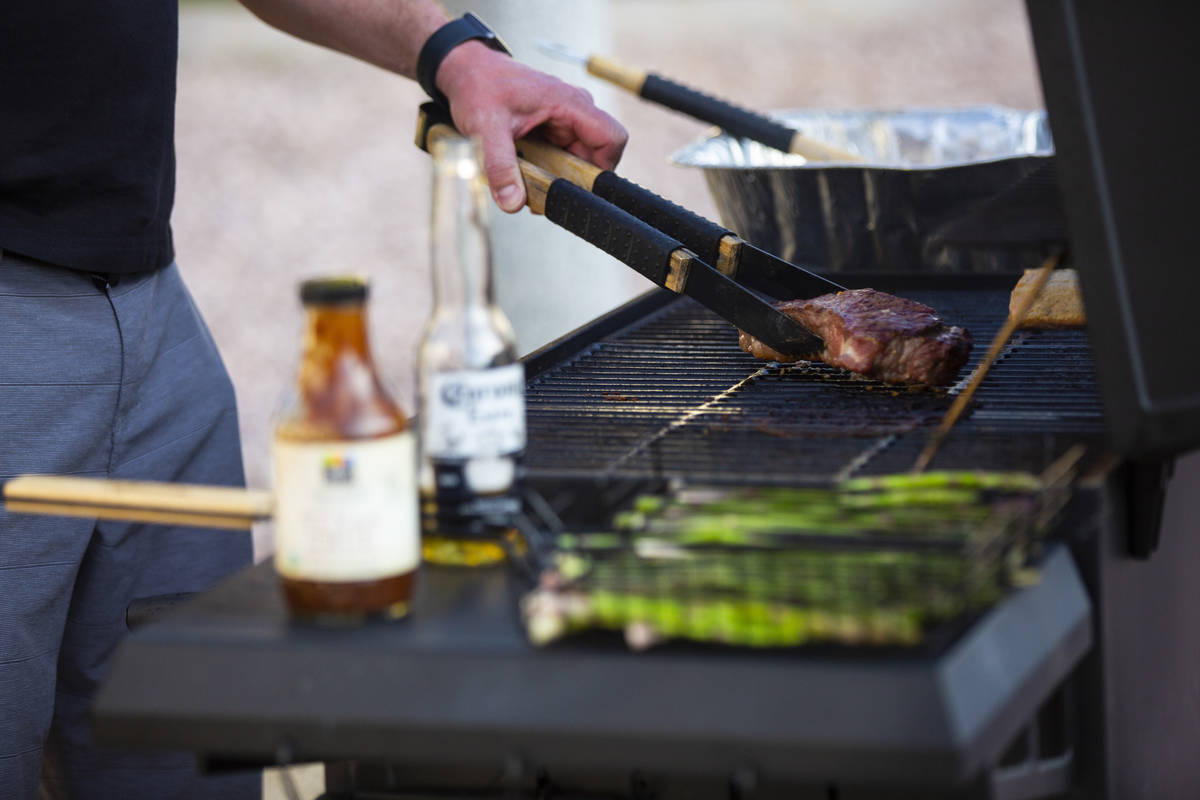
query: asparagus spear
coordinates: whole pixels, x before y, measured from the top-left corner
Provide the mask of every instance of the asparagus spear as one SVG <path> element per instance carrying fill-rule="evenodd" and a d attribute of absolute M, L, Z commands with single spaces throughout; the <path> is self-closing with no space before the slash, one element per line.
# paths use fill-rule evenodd
<path fill-rule="evenodd" d="M 1020 472 L 956 471 L 932 471 L 920 473 L 903 473 L 847 479 L 839 485 L 844 491 L 870 491 L 894 489 L 942 488 L 972 488 L 996 491 L 1019 492 L 1036 492 L 1044 488 L 1041 479 L 1030 473 Z"/>
<path fill-rule="evenodd" d="M 531 641 L 541 646 L 576 630 L 593 627 L 642 632 L 634 638 L 645 644 L 647 629 L 657 638 L 680 638 L 756 647 L 793 646 L 815 641 L 882 644 L 917 644 L 926 620 L 913 608 L 830 609 L 806 608 L 756 600 L 709 599 L 683 602 L 676 598 L 596 592 L 553 593 L 540 590 L 526 596 L 521 606 Z"/>
<path fill-rule="evenodd" d="M 618 517 L 615 531 L 560 535 L 556 566 L 543 588 L 527 596 L 522 606 L 531 640 L 540 644 L 586 626 L 624 630 L 631 646 L 643 646 L 663 638 L 677 637 L 754 646 L 781 646 L 819 640 L 913 643 L 920 638 L 922 627 L 994 601 L 1025 558 L 1022 544 L 1008 535 L 1008 523 L 1030 510 L 1025 505 L 1008 508 L 989 502 L 987 493 L 1030 495 L 1042 488 L 1039 479 L 1025 473 L 940 472 L 853 479 L 831 489 L 705 489 L 639 497 L 630 511 Z M 825 538 L 825 546 L 814 546 L 814 534 Z M 915 541 L 924 549 L 902 549 Z"/>

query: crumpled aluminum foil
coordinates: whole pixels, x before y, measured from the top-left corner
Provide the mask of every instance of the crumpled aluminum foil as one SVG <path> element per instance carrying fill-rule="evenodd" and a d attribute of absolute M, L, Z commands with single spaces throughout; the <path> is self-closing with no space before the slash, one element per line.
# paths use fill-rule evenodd
<path fill-rule="evenodd" d="M 946 109 L 782 111 L 770 115 L 810 137 L 861 155 L 862 163 L 807 162 L 803 157 L 717 132 L 670 155 L 673 164 L 702 168 L 724 224 L 750 242 L 795 263 L 825 272 L 938 271 L 971 272 L 1014 272 L 1039 265 L 1048 246 L 1044 240 L 1016 241 L 999 230 L 993 241 L 957 241 L 947 233 L 981 221 L 971 217 L 982 207 L 1009 225 L 1028 229 L 1012 219 L 1024 213 L 1061 216 L 1052 184 L 1044 203 L 1027 204 L 1029 192 L 1020 192 L 1022 179 L 1053 161 L 1053 144 L 1044 111 L 1021 111 L 995 106 Z M 1022 205 L 1004 209 L 1008 198 Z"/>

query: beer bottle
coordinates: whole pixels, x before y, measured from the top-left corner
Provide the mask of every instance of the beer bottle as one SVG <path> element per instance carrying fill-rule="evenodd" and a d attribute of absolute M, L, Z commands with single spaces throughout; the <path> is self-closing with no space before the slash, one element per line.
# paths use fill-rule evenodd
<path fill-rule="evenodd" d="M 378 376 L 369 351 L 365 307 L 369 287 L 358 278 L 324 278 L 303 282 L 300 293 L 305 312 L 302 351 L 294 396 L 275 427 L 273 455 L 276 492 L 276 549 L 274 562 L 290 610 L 298 617 L 345 619 L 405 616 L 420 558 L 417 499 L 415 437 L 402 411 L 386 392 Z"/>
<path fill-rule="evenodd" d="M 447 137 L 431 142 L 434 170 L 431 236 L 434 308 L 419 349 L 418 372 L 423 555 L 429 562 L 473 566 L 501 561 L 506 554 L 498 539 L 509 531 L 507 521 L 520 506 L 517 490 L 525 437 L 524 368 L 517 358 L 512 326 L 494 301 L 491 274 L 487 192 L 476 143 L 462 137 Z"/>

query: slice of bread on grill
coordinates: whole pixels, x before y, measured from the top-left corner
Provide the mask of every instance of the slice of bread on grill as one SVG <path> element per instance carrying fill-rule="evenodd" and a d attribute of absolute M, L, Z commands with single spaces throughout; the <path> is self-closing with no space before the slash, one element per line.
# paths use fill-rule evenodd
<path fill-rule="evenodd" d="M 1061 328 L 1082 327 L 1087 324 L 1080 289 L 1078 274 L 1073 268 L 1056 269 L 1049 278 L 1019 328 Z M 1014 314 L 1017 307 L 1030 292 L 1037 269 L 1026 270 L 1011 293 L 1009 307 L 1010 317 Z"/>

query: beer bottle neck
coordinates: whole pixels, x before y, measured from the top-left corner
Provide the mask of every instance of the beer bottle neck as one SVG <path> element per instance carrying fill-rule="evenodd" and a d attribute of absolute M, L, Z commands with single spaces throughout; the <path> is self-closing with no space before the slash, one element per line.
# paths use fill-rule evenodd
<path fill-rule="evenodd" d="M 439 148 L 435 162 L 431 236 L 435 310 L 445 310 L 490 306 L 494 303 L 491 277 L 491 258 L 487 224 L 488 211 L 486 189 L 471 142 L 464 140 L 456 145 Z"/>

